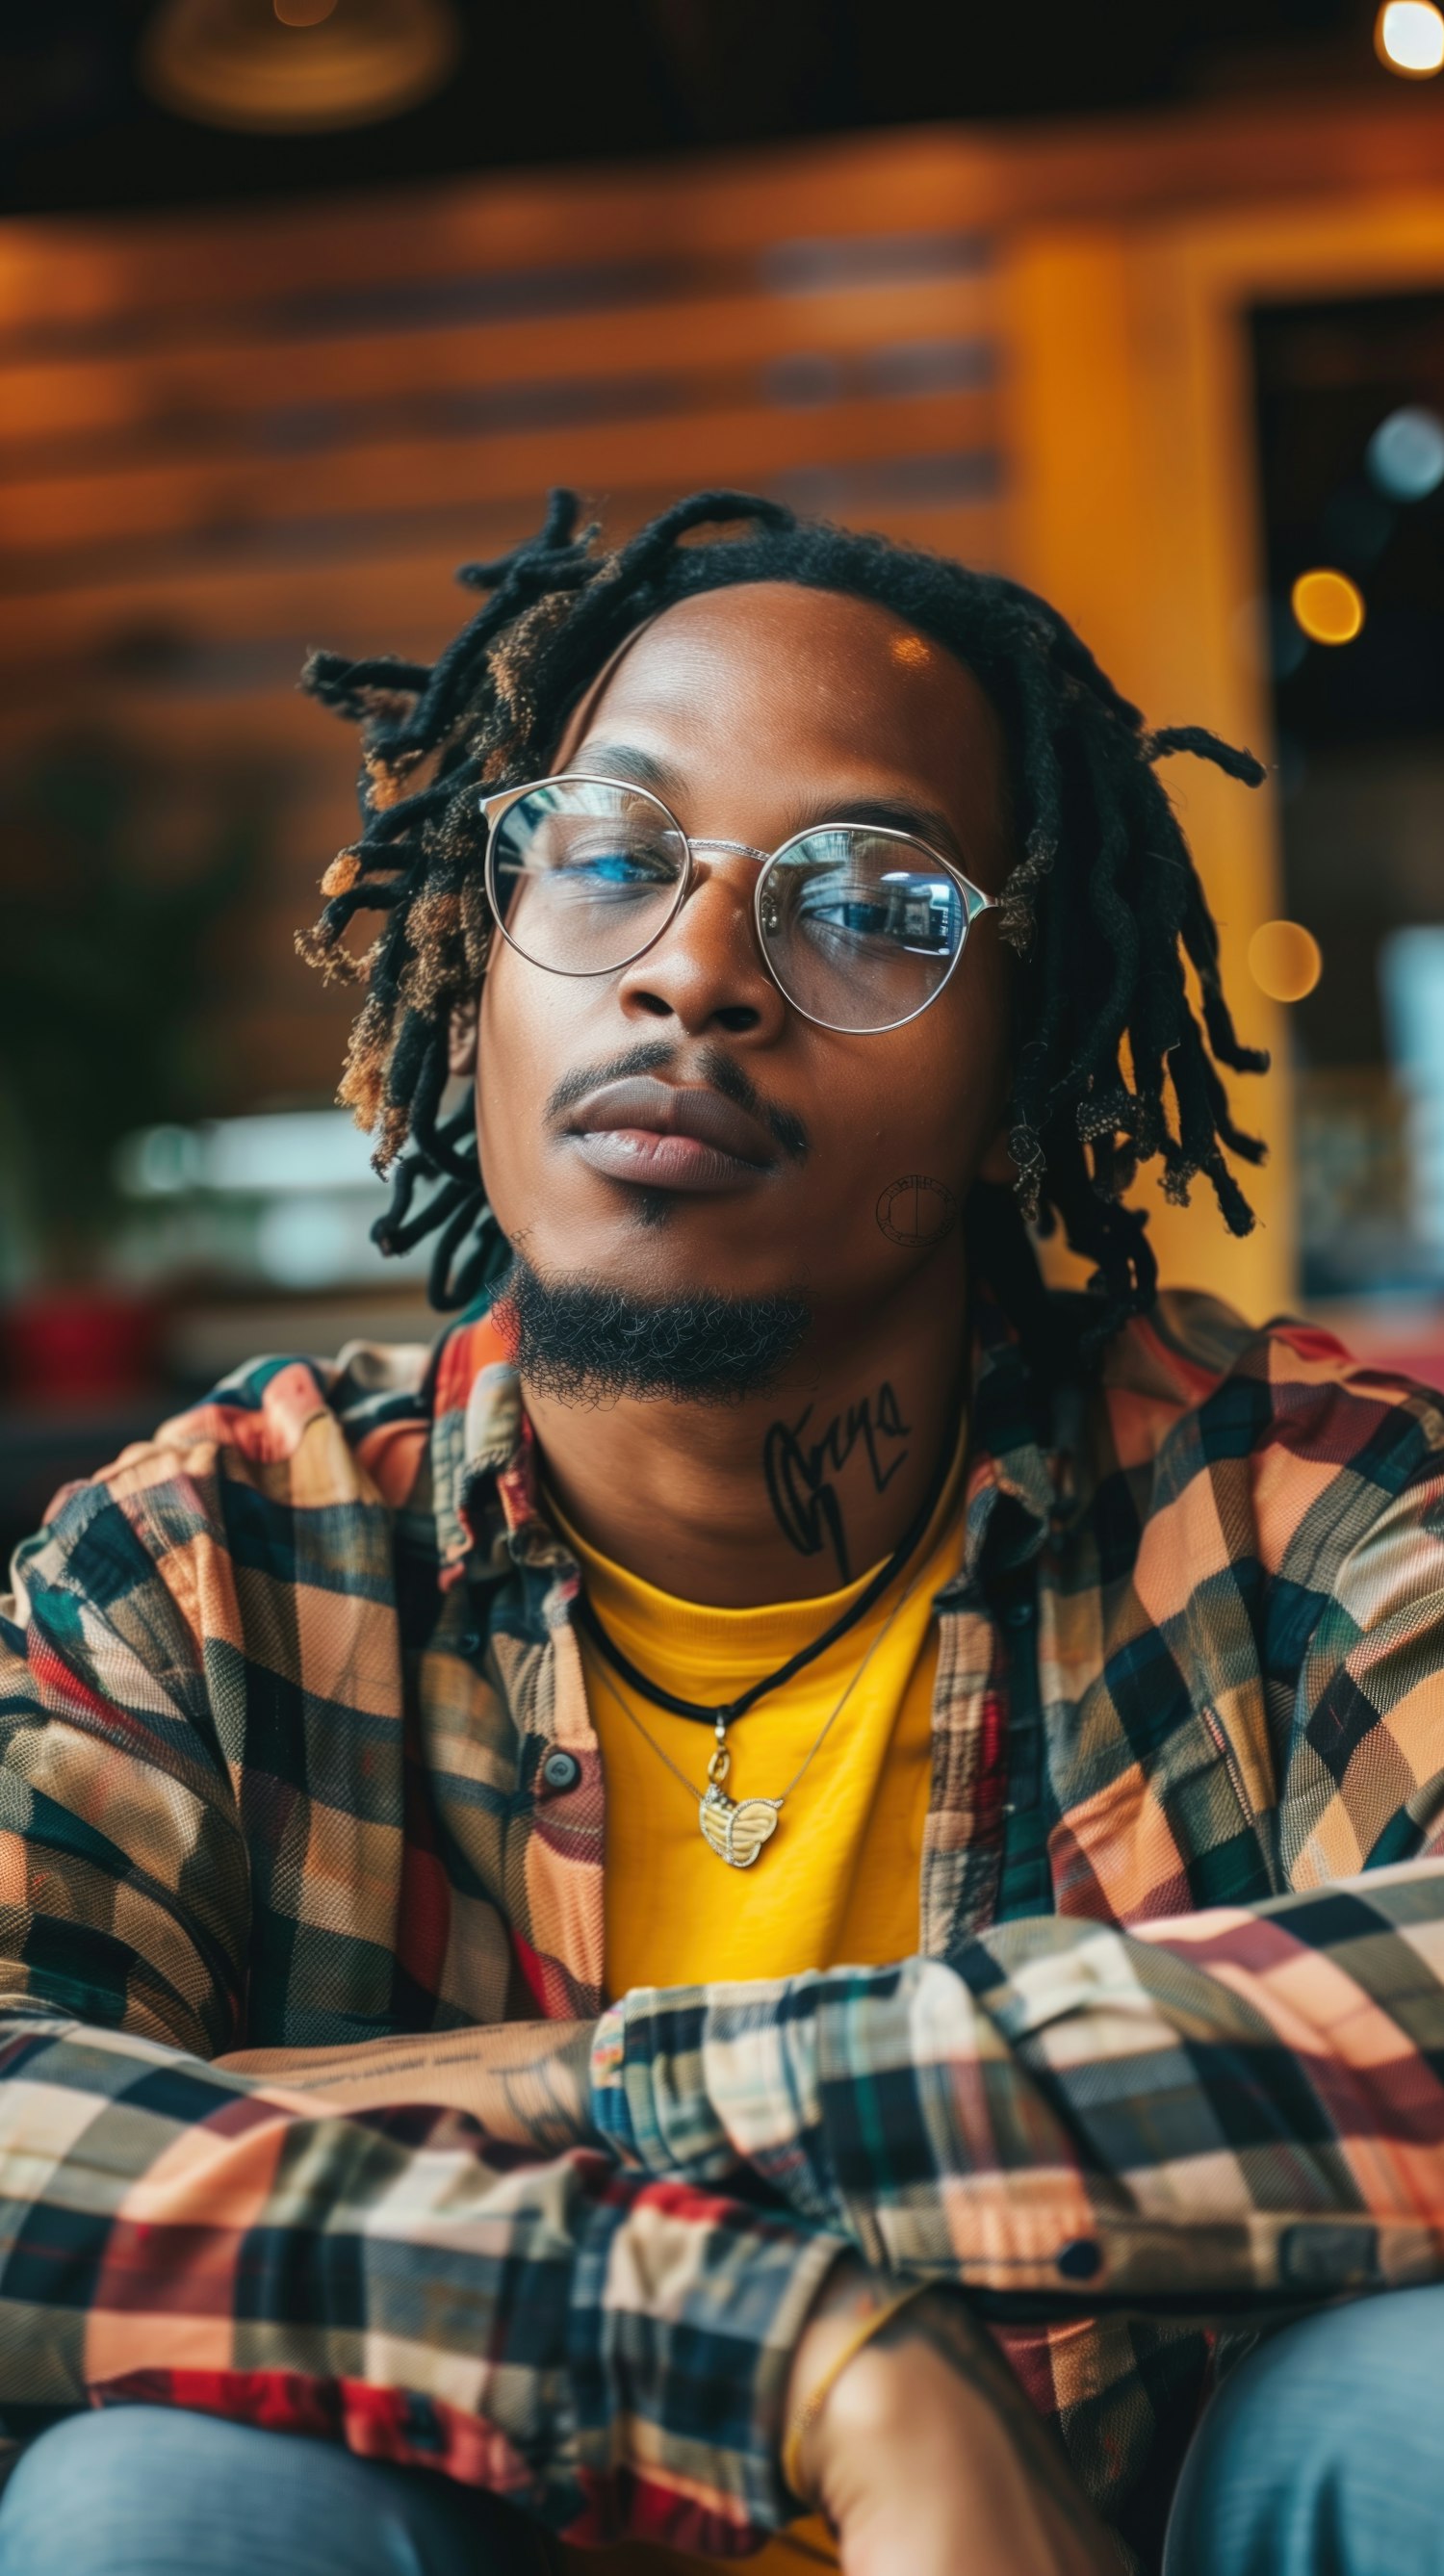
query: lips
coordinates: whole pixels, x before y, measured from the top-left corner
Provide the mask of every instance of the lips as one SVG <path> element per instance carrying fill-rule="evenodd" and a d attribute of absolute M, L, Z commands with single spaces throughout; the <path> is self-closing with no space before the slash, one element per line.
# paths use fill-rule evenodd
<path fill-rule="evenodd" d="M 649 1077 L 633 1077 L 602 1085 L 576 1106 L 567 1122 L 567 1131 L 586 1163 L 606 1177 L 644 1186 L 699 1192 L 734 1189 L 759 1180 L 775 1168 L 776 1152 L 768 1132 L 751 1116 L 710 1087 L 674 1085 Z"/>

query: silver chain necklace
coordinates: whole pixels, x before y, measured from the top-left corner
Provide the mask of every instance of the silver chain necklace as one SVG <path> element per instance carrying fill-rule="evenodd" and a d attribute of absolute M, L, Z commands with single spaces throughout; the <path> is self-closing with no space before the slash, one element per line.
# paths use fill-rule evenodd
<path fill-rule="evenodd" d="M 751 1797 L 738 1801 L 726 1793 L 732 1758 L 726 1741 L 728 1718 L 720 1711 L 715 1722 L 716 1743 L 706 1768 L 707 1787 L 699 1793 L 694 1783 L 645 1727 L 602 1662 L 597 1668 L 606 1688 L 638 1734 L 696 1804 L 700 1832 L 717 1857 L 735 1869 L 750 1868 L 776 1830 L 781 1809 L 806 1774 L 871 1661 L 918 1586 L 930 1560 L 925 1558 L 890 1612 L 846 1686 L 801 1765 L 782 1793 L 774 1798 Z"/>

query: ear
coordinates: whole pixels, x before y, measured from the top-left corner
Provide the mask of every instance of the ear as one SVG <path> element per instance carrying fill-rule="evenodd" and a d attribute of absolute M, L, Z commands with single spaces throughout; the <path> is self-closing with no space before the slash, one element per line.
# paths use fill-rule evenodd
<path fill-rule="evenodd" d="M 478 1041 L 479 1011 L 479 995 L 474 995 L 452 1007 L 448 1023 L 448 1068 L 452 1075 L 470 1078 L 475 1073 Z"/>

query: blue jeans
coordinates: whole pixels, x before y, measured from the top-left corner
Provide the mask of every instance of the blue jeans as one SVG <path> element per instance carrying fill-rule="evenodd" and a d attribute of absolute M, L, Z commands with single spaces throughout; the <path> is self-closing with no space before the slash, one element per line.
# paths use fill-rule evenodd
<path fill-rule="evenodd" d="M 0 2569 L 4 2576 L 542 2576 L 549 2558 L 539 2533 L 506 2508 L 435 2473 L 360 2459 L 338 2445 L 173 2409 L 134 2404 L 66 2418 L 25 2451 L 0 2499 Z"/>
<path fill-rule="evenodd" d="M 504 2509 L 430 2474 L 360 2460 L 328 2444 L 138 2404 L 70 2418 L 42 2436 L 25 2455 L 0 2500 L 0 2576 L 530 2576 L 546 2563 L 536 2534 Z M 1401 2292 L 1323 2313 L 1277 2335 L 1241 2365 L 1210 2407 L 1188 2455 L 1167 2539 L 1164 2576 L 1444 2576 L 1444 2287 Z"/>
<path fill-rule="evenodd" d="M 1229 2377 L 1208 2409 L 1189 2450 L 1170 2519 L 1163 2576 L 1444 2576 L 1444 2285 L 1392 2293 L 1321 2312 L 1267 2340 Z"/>

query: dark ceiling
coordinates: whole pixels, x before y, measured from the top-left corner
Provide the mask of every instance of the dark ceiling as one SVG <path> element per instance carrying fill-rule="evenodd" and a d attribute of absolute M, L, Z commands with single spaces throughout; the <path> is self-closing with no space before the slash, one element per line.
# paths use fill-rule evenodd
<path fill-rule="evenodd" d="M 361 132 L 286 140 L 237 136 L 186 124 L 151 105 L 135 85 L 131 58 L 152 0 L 0 0 L 0 201 L 16 212 L 169 204 L 343 187 L 444 172 L 597 159 L 923 121 L 1046 118 L 1238 94 L 1394 86 L 1373 57 L 1369 0 L 991 0 L 624 0 L 458 0 L 467 35 L 462 65 L 443 93 L 421 108 Z"/>

